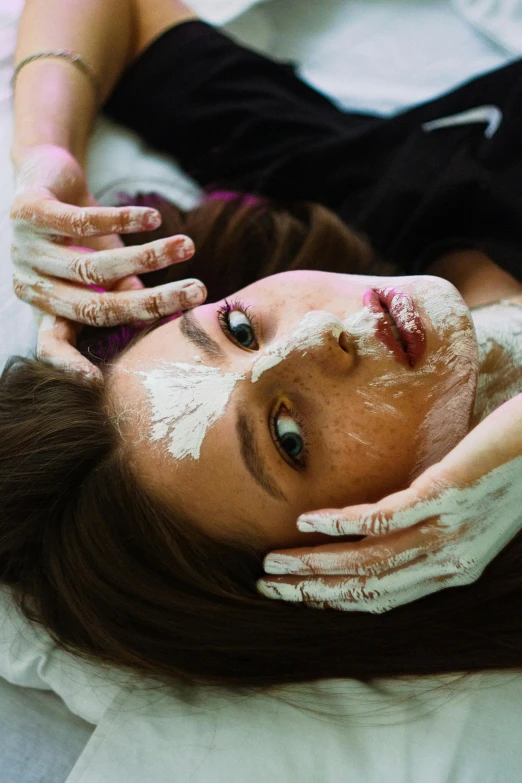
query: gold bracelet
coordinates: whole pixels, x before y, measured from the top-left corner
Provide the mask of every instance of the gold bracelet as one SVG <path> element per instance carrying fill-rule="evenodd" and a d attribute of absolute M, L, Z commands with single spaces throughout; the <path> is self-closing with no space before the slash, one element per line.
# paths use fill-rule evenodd
<path fill-rule="evenodd" d="M 26 58 L 17 65 L 11 80 L 11 85 L 14 90 L 15 81 L 18 74 L 22 67 L 31 61 L 43 58 L 61 58 L 65 59 L 72 64 L 80 69 L 90 80 L 95 92 L 97 105 L 99 105 L 101 92 L 99 79 L 95 74 L 93 70 L 81 57 L 70 50 L 59 50 L 55 51 L 43 52 L 31 55 Z"/>

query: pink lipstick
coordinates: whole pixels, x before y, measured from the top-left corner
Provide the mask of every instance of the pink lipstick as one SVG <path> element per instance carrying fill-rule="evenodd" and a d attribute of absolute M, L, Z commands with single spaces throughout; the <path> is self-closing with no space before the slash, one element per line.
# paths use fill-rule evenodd
<path fill-rule="evenodd" d="M 410 296 L 396 288 L 380 288 L 374 290 L 368 289 L 363 296 L 363 304 L 367 305 L 371 311 L 382 315 L 376 327 L 376 337 L 391 351 L 398 362 L 406 366 L 414 367 L 423 356 L 426 348 L 426 335 L 423 322 Z M 394 333 L 388 318 L 392 321 L 403 344 L 399 341 Z"/>

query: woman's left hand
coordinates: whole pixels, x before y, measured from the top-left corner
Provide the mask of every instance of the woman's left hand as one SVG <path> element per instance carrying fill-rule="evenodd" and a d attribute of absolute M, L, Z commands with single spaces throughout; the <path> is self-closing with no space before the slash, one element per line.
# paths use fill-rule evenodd
<path fill-rule="evenodd" d="M 490 562 L 522 528 L 522 393 L 495 410 L 466 435 L 462 441 L 438 463 L 430 467 L 407 488 L 372 504 L 362 504 L 340 509 L 327 509 L 302 515 L 296 524 L 302 532 L 319 532 L 333 536 L 363 535 L 363 540 L 271 552 L 265 559 L 264 568 L 268 574 L 298 574 L 258 580 L 257 589 L 265 596 L 281 600 L 305 603 L 313 607 L 380 613 L 445 588 L 469 584 L 477 580 Z"/>

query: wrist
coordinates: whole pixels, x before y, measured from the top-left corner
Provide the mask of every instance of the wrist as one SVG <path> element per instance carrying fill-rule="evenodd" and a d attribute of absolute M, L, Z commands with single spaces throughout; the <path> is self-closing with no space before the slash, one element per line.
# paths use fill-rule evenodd
<path fill-rule="evenodd" d="M 61 144 L 51 143 L 37 143 L 33 144 L 28 144 L 24 146 L 13 146 L 11 150 L 11 158 L 15 172 L 17 175 L 23 167 L 29 164 L 29 160 L 38 156 L 46 154 L 47 156 L 52 155 L 55 151 L 59 154 L 64 153 L 68 156 L 74 157 L 70 150 Z"/>
<path fill-rule="evenodd" d="M 17 78 L 14 105 L 15 121 L 11 153 L 11 159 L 16 169 L 19 161 L 27 156 L 27 152 L 37 146 L 50 145 L 66 149 L 81 163 L 85 159 L 90 133 L 96 114 L 95 92 L 87 82 L 87 78 L 70 63 L 54 59 L 41 59 L 27 64 L 19 73 Z"/>
<path fill-rule="evenodd" d="M 100 102 L 105 101 L 128 63 L 135 30 L 132 0 L 26 0 L 20 20 L 15 57 L 15 65 L 38 53 L 59 50 L 68 50 L 79 56 L 98 81 Z M 14 163 L 18 158 L 20 149 L 42 144 L 54 144 L 68 150 L 81 162 L 85 160 L 89 137 L 97 110 L 96 92 L 87 74 L 82 72 L 78 66 L 65 59 L 43 58 L 27 62 L 18 72 L 14 92 L 14 106 L 15 122 L 11 154 Z"/>
<path fill-rule="evenodd" d="M 49 196 L 77 206 L 90 206 L 88 187 L 85 178 L 84 170 L 80 162 L 67 150 L 60 146 L 49 144 L 42 144 L 30 147 L 26 147 L 19 151 L 15 168 L 15 198 L 29 194 L 45 198 Z"/>

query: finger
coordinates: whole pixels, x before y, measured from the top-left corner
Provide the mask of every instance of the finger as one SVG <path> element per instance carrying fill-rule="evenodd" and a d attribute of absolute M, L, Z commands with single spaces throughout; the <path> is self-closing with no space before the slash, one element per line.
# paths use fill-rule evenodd
<path fill-rule="evenodd" d="M 107 250 L 123 247 L 126 245 L 118 234 L 110 234 L 101 236 L 87 238 L 81 237 L 86 246 L 96 251 Z M 99 207 L 100 205 L 95 198 L 93 194 L 89 191 L 88 203 L 82 205 L 84 206 Z M 124 202 L 112 205 L 115 206 L 125 206 Z M 157 214 L 160 221 L 162 220 L 161 214 L 158 212 Z M 127 204 L 127 206 L 132 206 L 132 204 Z"/>
<path fill-rule="evenodd" d="M 305 605 L 308 607 L 316 609 L 327 609 L 331 607 L 325 602 L 318 602 L 310 601 Z"/>
<path fill-rule="evenodd" d="M 369 600 L 362 598 L 354 600 L 341 601 L 335 600 L 322 603 L 321 608 L 329 608 L 344 611 L 363 611 L 380 614 L 397 607 L 411 603 L 434 593 L 453 587 L 469 584 L 470 580 L 466 581 L 462 579 L 435 577 L 421 581 L 416 584 L 397 591 L 390 595 L 384 594 L 380 596 L 374 596 Z"/>
<path fill-rule="evenodd" d="M 425 590 L 421 596 L 416 588 L 401 590 L 394 595 L 389 597 L 377 598 L 372 601 L 343 601 L 337 600 L 317 602 L 307 602 L 306 605 L 313 608 L 337 610 L 338 611 L 349 611 L 368 612 L 374 614 L 382 614 L 394 608 L 411 603 L 421 598 L 453 585 L 442 585 L 433 580 L 426 584 Z"/>
<path fill-rule="evenodd" d="M 356 505 L 340 509 L 327 509 L 302 515 L 298 518 L 297 527 L 302 532 L 317 532 L 334 536 L 354 535 L 383 536 L 395 531 L 411 527 L 422 521 L 438 516 L 439 509 L 438 497 L 420 496 L 417 489 L 410 487 L 386 497 L 377 503 Z"/>
<path fill-rule="evenodd" d="M 382 613 L 399 606 L 412 602 L 436 592 L 453 587 L 465 586 L 479 579 L 484 569 L 477 565 L 465 572 L 458 571 L 450 559 L 440 562 L 420 559 L 417 563 L 399 571 L 391 587 L 391 575 L 385 578 L 366 580 L 349 580 L 336 577 L 325 577 L 321 579 L 305 580 L 292 577 L 269 580 L 261 579 L 255 584 L 259 592 L 269 598 L 294 602 L 303 602 L 315 608 L 327 608 L 345 611 L 366 611 L 374 613 Z"/>
<path fill-rule="evenodd" d="M 118 280 L 106 288 L 111 291 L 140 290 L 146 287 L 145 286 L 137 275 L 130 275 Z M 116 240 L 116 243 L 109 242 L 106 249 L 114 248 L 112 249 L 119 248 L 124 246 L 120 239 L 116 237 L 104 237 L 99 240 Z M 89 252 L 89 249 L 78 246 L 67 246 L 71 249 L 81 252 Z"/>
<path fill-rule="evenodd" d="M 85 284 L 106 285 L 125 277 L 157 270 L 186 260 L 193 255 L 195 248 L 191 239 L 184 235 L 177 235 L 142 245 L 118 248 L 108 250 L 91 252 L 83 248 L 73 248 L 47 244 L 42 253 L 31 261 L 30 267 L 42 274 Z M 24 250 L 18 246 L 14 250 L 13 259 L 19 266 L 27 263 Z"/>
<path fill-rule="evenodd" d="M 403 566 L 429 551 L 433 551 L 441 545 L 441 533 L 437 530 L 431 530 L 429 525 L 424 525 L 410 529 L 387 536 L 383 542 L 376 543 L 375 537 L 368 537 L 361 541 L 326 545 L 271 552 L 265 559 L 263 565 L 265 572 L 269 574 L 306 574 L 367 576 L 381 574 L 392 569 Z"/>
<path fill-rule="evenodd" d="M 426 558 L 420 558 L 418 562 L 385 575 L 367 578 L 329 576 L 304 579 L 296 577 L 276 578 L 270 580 L 260 579 L 255 586 L 264 596 L 292 602 L 326 602 L 335 609 L 335 604 L 344 603 L 352 610 L 381 612 L 398 605 L 402 597 L 414 600 L 451 584 L 451 577 L 444 573 L 445 568 L 435 562 L 426 562 Z"/>
<path fill-rule="evenodd" d="M 51 196 L 26 194 L 15 199 L 9 216 L 21 226 L 47 233 L 51 232 L 71 237 L 88 237 L 109 234 L 124 234 L 156 229 L 161 225 L 162 219 L 160 213 L 153 209 L 145 207 L 79 207 L 61 203 Z"/>
<path fill-rule="evenodd" d="M 51 278 L 31 280 L 29 276 L 15 276 L 14 283 L 15 292 L 19 298 L 47 313 L 60 316 L 71 321 L 92 326 L 112 326 L 159 319 L 172 314 L 201 304 L 206 298 L 206 289 L 202 282 L 196 279 L 188 279 L 155 287 L 132 291 L 95 293 L 89 288 L 62 282 Z"/>
<path fill-rule="evenodd" d="M 54 366 L 70 373 L 78 373 L 86 377 L 104 381 L 101 371 L 90 362 L 75 348 L 78 326 L 64 319 L 47 314 L 43 314 L 38 332 L 37 351 L 37 357 L 50 363 Z"/>

